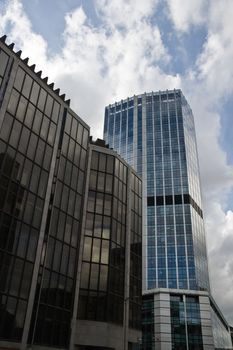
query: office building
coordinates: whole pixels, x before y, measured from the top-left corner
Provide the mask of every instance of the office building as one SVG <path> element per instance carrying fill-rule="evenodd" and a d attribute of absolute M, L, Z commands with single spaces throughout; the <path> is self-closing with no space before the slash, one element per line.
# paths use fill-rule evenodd
<path fill-rule="evenodd" d="M 105 345 L 98 343 L 101 347 L 109 348 L 106 344 L 107 333 L 111 328 L 117 340 L 123 335 L 124 350 L 136 343 L 140 333 L 137 323 L 141 300 L 141 286 L 140 275 L 141 257 L 140 253 L 141 235 L 140 227 L 141 213 L 140 180 L 133 170 L 111 150 L 103 148 L 103 157 L 99 148 L 89 143 L 89 126 L 70 109 L 68 102 L 58 89 L 54 90 L 54 84 L 48 84 L 48 78 L 41 79 L 41 71 L 36 73 L 34 65 L 28 67 L 28 58 L 22 60 L 20 52 L 13 52 L 14 44 L 7 45 L 5 36 L 0 39 L 0 349 L 53 348 L 72 349 L 80 345 L 82 349 L 96 349 L 97 343 L 86 344 L 82 336 L 85 329 L 85 320 L 92 321 L 93 331 L 97 331 L 104 322 L 101 333 Z M 92 178 L 94 173 L 98 174 L 98 185 L 88 192 L 89 174 Z M 92 253 L 88 261 L 88 237 L 90 237 Z M 97 154 L 100 159 L 98 169 L 93 169 Z M 89 224 L 91 217 L 95 218 L 92 235 Z M 92 310 L 95 300 L 100 308 Z M 111 344 L 111 348 L 121 349 L 118 345 Z M 122 195 L 127 196 L 126 205 L 122 199 Z M 97 197 L 94 207 L 93 193 Z M 82 255 L 84 272 L 81 274 L 82 262 Z M 77 323 L 78 306 L 80 316 Z M 128 213 L 133 221 L 128 221 Z M 87 225 L 83 218 L 89 219 Z M 103 158 L 108 161 L 104 166 Z M 94 185 L 90 179 L 90 186 Z M 79 293 L 81 275 L 81 289 Z"/>
<path fill-rule="evenodd" d="M 143 236 L 142 240 L 143 248 L 143 292 L 144 296 L 143 315 L 143 349 L 210 349 L 219 348 L 218 336 L 213 325 L 217 322 L 225 335 L 219 338 L 224 339 L 221 347 L 230 349 L 229 327 L 214 302 L 210 294 L 207 257 L 199 175 L 198 159 L 193 114 L 184 96 L 180 90 L 147 93 L 129 98 L 108 106 L 105 110 L 104 138 L 111 148 L 115 149 L 139 174 L 143 180 Z"/>
<path fill-rule="evenodd" d="M 97 142 L 91 142 L 89 150 L 89 161 L 87 173 L 89 179 L 87 205 L 85 220 L 85 231 L 82 269 L 81 278 L 76 336 L 76 343 L 79 349 L 90 349 L 86 346 L 98 346 L 105 349 L 127 349 L 129 343 L 129 349 L 139 349 L 139 341 L 141 337 L 141 234 L 142 227 L 141 188 L 141 180 L 132 168 L 116 153 L 106 147 L 103 141 L 97 140 Z"/>

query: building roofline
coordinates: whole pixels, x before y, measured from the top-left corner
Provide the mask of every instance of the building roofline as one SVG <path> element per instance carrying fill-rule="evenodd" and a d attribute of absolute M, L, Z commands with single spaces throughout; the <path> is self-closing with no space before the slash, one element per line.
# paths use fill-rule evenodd
<path fill-rule="evenodd" d="M 136 95 L 134 95 L 130 97 L 128 97 L 119 101 L 115 101 L 115 102 L 105 107 L 107 108 L 114 107 L 121 104 L 121 103 L 125 103 L 125 102 L 133 100 L 135 97 L 139 98 L 145 96 L 149 96 L 162 95 L 170 93 L 179 92 L 183 95 L 182 90 L 180 89 L 174 89 L 172 90 L 162 90 L 156 91 L 146 92 Z"/>
<path fill-rule="evenodd" d="M 22 53 L 22 50 L 16 51 L 14 51 L 14 43 L 9 44 L 9 46 L 6 42 L 8 36 L 4 35 L 0 38 L 0 45 L 3 44 L 4 48 L 14 54 L 15 58 L 22 62 L 24 66 L 26 66 L 31 72 L 31 73 L 35 74 L 37 78 L 41 81 L 41 83 L 46 85 L 46 87 L 62 101 L 68 109 L 68 112 L 74 115 L 81 123 L 84 126 L 89 130 L 90 130 L 90 126 L 74 111 L 70 108 L 70 99 L 65 100 L 66 96 L 66 95 L 60 93 L 60 89 L 58 88 L 54 88 L 54 82 L 50 83 L 48 83 L 48 77 L 46 77 L 42 78 L 42 72 L 41 70 L 37 72 L 35 71 L 36 65 L 34 64 L 30 65 L 28 64 L 29 60 L 29 58 L 28 57 L 24 58 L 21 57 Z"/>
<path fill-rule="evenodd" d="M 113 149 L 111 147 L 110 149 L 108 144 L 105 144 L 105 141 L 101 139 L 97 139 L 96 141 L 90 141 L 90 143 L 89 145 L 90 149 L 94 150 L 107 154 L 112 155 L 115 157 L 131 170 L 132 173 L 142 181 L 142 179 L 138 173 L 134 170 L 132 166 L 131 166 Z M 91 139 L 93 138 L 91 137 L 90 137 Z"/>

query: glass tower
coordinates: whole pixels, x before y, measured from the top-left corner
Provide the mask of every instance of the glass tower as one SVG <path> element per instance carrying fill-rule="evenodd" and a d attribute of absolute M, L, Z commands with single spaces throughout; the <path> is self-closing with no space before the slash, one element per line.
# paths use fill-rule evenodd
<path fill-rule="evenodd" d="M 192 111 L 181 90 L 163 91 L 147 93 L 129 98 L 108 106 L 105 110 L 104 137 L 110 148 L 114 148 L 138 173 L 142 177 L 143 183 L 142 191 L 143 227 L 142 245 L 143 271 L 142 345 L 143 350 L 165 349 L 170 350 L 192 350 L 231 349 L 229 326 L 210 293 L 205 236 L 203 217 L 198 160 L 194 121 Z"/>
<path fill-rule="evenodd" d="M 143 289 L 166 288 L 201 290 L 209 290 L 209 284 L 205 237 L 201 198 L 198 161 L 193 114 L 184 96 L 180 90 L 147 93 L 133 97 L 106 107 L 105 111 L 104 140 L 130 163 L 143 178 L 143 208 L 144 212 L 143 235 Z"/>

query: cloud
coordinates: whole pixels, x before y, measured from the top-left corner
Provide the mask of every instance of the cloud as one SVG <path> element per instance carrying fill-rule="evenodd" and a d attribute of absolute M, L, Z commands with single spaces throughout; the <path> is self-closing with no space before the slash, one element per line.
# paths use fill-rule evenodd
<path fill-rule="evenodd" d="M 38 62 L 44 67 L 47 60 L 46 52 L 47 54 L 47 44 L 43 37 L 33 32 L 32 29 L 31 23 L 28 18 L 25 14 L 21 2 L 16 0 L 8 1 L 5 5 L 1 10 L 0 17 L 0 32 L 4 34 L 9 33 L 10 40 L 16 41 L 18 47 L 22 50 L 24 55 L 28 55 L 30 63 Z"/>
<path fill-rule="evenodd" d="M 43 73 L 49 76 L 71 99 L 73 109 L 92 126 L 92 132 L 97 136 L 102 136 L 102 127 L 104 106 L 117 100 L 146 90 L 155 88 L 155 83 L 162 88 L 174 88 L 180 85 L 179 75 L 172 76 L 164 73 L 159 67 L 159 62 L 169 63 L 170 57 L 162 41 L 159 28 L 151 25 L 150 20 L 156 7 L 156 1 L 148 1 L 145 6 L 139 1 L 134 1 L 132 7 L 132 1 L 117 1 L 97 0 L 96 5 L 96 10 L 100 17 L 102 24 L 98 27 L 94 27 L 80 6 L 65 16 L 65 30 L 63 34 L 63 46 L 58 55 L 49 56 L 46 41 L 39 35 L 33 32 L 31 24 L 23 9 L 20 0 L 11 0 L 4 14 L 0 16 L 2 33 L 10 24 L 9 36 L 10 40 L 16 41 L 23 50 L 24 54 L 30 56 L 31 61 L 38 63 L 39 69 L 43 69 Z"/>
<path fill-rule="evenodd" d="M 187 95 L 193 110 L 196 124 L 200 164 L 203 187 L 207 237 L 209 256 L 209 262 L 213 296 L 224 311 L 229 321 L 233 324 L 233 279 L 233 265 L 231 255 L 228 248 L 232 249 L 233 233 L 232 227 L 233 215 L 232 210 L 226 210 L 228 198 L 233 186 L 233 164 L 228 164 L 226 155 L 219 142 L 221 131 L 222 121 L 220 112 L 226 100 L 232 98 L 233 88 L 233 69 L 232 65 L 233 57 L 233 30 L 232 23 L 233 5 L 232 1 L 224 0 L 220 2 L 216 0 L 212 0 L 209 4 L 204 21 L 208 34 L 200 54 L 197 58 L 195 66 L 191 67 L 186 77 L 183 77 L 182 82 L 183 89 L 187 91 Z M 183 29 L 178 27 L 178 30 L 188 30 L 194 23 L 186 12 L 187 25 Z"/>
<path fill-rule="evenodd" d="M 166 0 L 170 17 L 174 25 L 175 29 L 182 32 L 186 32 L 193 26 L 202 25 L 205 21 L 205 11 L 207 6 L 208 0 L 191 0 L 187 1 L 179 0 Z"/>
<path fill-rule="evenodd" d="M 232 325 L 233 322 L 232 311 L 233 289 L 233 257 L 232 253 L 233 249 L 233 212 L 231 211 L 224 212 L 221 207 L 217 202 L 208 204 L 212 207 L 208 209 L 211 215 L 206 218 L 206 224 L 208 235 L 208 241 L 210 268 L 211 285 L 213 293 L 215 297 L 222 309 L 224 315 Z"/>

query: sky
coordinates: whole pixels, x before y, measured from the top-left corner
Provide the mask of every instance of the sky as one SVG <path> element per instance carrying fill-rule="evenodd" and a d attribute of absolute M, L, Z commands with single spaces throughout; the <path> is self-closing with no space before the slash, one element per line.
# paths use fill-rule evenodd
<path fill-rule="evenodd" d="M 71 106 L 77 114 L 91 126 L 91 133 L 96 137 L 102 137 L 104 106 L 140 93 L 168 89 L 181 88 L 193 111 L 195 120 L 201 177 L 212 294 L 227 320 L 233 325 L 233 139 L 233 28 L 232 24 L 233 12 L 233 0 L 225 0 L 76 0 L 0 0 L 0 34 L 8 36 L 7 43 L 15 42 L 15 49 L 23 51 L 23 58 L 29 57 L 29 64 L 36 64 L 36 69 L 43 71 L 42 77 L 49 76 L 49 83 L 54 82 L 71 101 Z"/>

